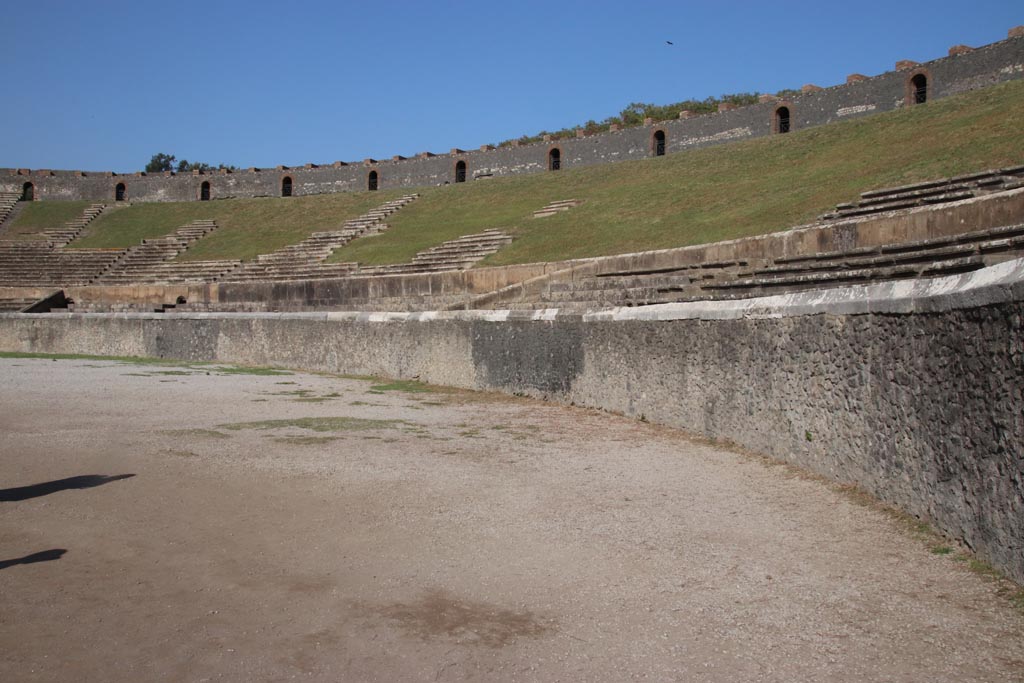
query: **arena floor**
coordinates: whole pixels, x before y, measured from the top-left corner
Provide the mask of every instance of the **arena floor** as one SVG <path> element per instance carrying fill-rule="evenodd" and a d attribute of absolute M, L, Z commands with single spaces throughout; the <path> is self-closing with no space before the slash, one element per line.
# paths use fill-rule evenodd
<path fill-rule="evenodd" d="M 221 366 L 167 366 L 97 361 L 5 358 L 0 370 L 0 681 L 507 681 L 1019 681 L 1024 679 L 1024 615 L 988 580 L 907 530 L 906 525 L 810 476 L 687 438 L 679 432 L 614 416 L 520 399 L 308 374 L 247 374 Z"/>

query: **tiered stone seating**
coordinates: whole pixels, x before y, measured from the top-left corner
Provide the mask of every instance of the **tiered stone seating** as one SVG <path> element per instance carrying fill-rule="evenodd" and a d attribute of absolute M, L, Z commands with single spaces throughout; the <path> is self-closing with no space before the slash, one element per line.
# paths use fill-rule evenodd
<path fill-rule="evenodd" d="M 62 228 L 43 231 L 41 235 L 56 247 L 61 247 L 65 246 L 78 237 L 84 229 L 89 224 L 105 210 L 106 204 L 98 203 L 88 206 L 81 216 L 65 224 Z"/>
<path fill-rule="evenodd" d="M 966 199 L 985 194 L 1024 187 L 1024 165 L 1009 168 L 987 171 L 921 183 L 864 192 L 858 202 L 837 205 L 836 210 L 821 216 L 821 220 L 837 220 L 902 209 L 938 204 Z"/>
<path fill-rule="evenodd" d="M 35 303 L 36 299 L 32 298 L 16 297 L 0 297 L 0 312 L 18 312 Z"/>
<path fill-rule="evenodd" d="M 127 249 L 123 256 L 98 278 L 97 283 L 105 285 L 117 285 L 158 283 L 167 282 L 169 277 L 181 276 L 174 281 L 183 281 L 179 278 L 197 272 L 205 272 L 202 266 L 195 271 L 178 263 L 169 268 L 167 262 L 184 251 L 193 243 L 218 228 L 213 220 L 198 220 L 180 228 L 170 235 L 160 238 L 143 240 L 141 245 Z M 213 262 L 215 265 L 210 272 L 222 273 L 236 266 L 238 262 Z"/>
<path fill-rule="evenodd" d="M 92 284 L 98 276 L 126 253 L 125 249 L 56 249 L 48 242 L 33 240 L 19 241 L 0 241 L 0 286 L 68 286 Z"/>
<path fill-rule="evenodd" d="M 16 205 L 20 198 L 19 193 L 5 192 L 0 192 L 0 224 L 2 224 L 7 218 Z"/>
<path fill-rule="evenodd" d="M 582 202 L 576 199 L 570 199 L 568 200 L 560 200 L 549 203 L 541 209 L 533 212 L 533 218 L 539 218 L 548 217 L 580 205 Z"/>
<path fill-rule="evenodd" d="M 749 296 L 784 290 L 791 291 L 905 278 L 928 277 L 969 271 L 1024 254 L 1024 225 L 1013 225 L 940 238 L 839 252 L 824 253 L 811 256 L 777 259 L 773 265 L 737 273 L 734 277 L 703 284 L 702 291 L 713 293 L 738 293 Z"/>
<path fill-rule="evenodd" d="M 356 263 L 341 263 L 329 264 L 323 263 L 334 251 L 358 237 L 380 233 L 388 228 L 383 220 L 417 198 L 419 194 L 411 194 L 388 202 L 356 218 L 345 221 L 340 230 L 316 232 L 306 239 L 268 254 L 261 255 L 229 273 L 223 280 L 232 282 L 255 281 L 277 281 L 342 277 L 352 274 L 358 268 Z"/>
<path fill-rule="evenodd" d="M 708 262 L 686 268 L 604 273 L 575 280 L 550 282 L 536 295 L 525 301 L 498 301 L 488 305 L 498 308 L 523 309 L 555 308 L 579 312 L 619 306 L 640 306 L 663 303 L 712 299 L 740 298 L 898 279 L 929 277 L 966 272 L 1009 259 L 1024 257 L 1024 225 L 1012 225 L 933 239 L 795 257 L 780 258 L 768 263 L 751 264 L 745 261 Z"/>
<path fill-rule="evenodd" d="M 417 253 L 410 263 L 383 266 L 361 267 L 357 275 L 372 275 L 410 273 L 424 273 L 467 269 L 478 261 L 495 252 L 512 241 L 511 236 L 499 230 L 491 229 L 480 233 L 461 237 Z"/>

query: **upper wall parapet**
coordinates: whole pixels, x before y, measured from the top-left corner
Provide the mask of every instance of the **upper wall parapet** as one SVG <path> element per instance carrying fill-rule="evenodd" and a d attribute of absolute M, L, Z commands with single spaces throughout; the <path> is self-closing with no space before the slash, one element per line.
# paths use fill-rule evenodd
<path fill-rule="evenodd" d="M 643 125 L 632 127 L 614 126 L 606 132 L 589 134 L 580 128 L 573 137 L 555 138 L 549 135 L 534 143 L 485 146 L 469 151 L 454 147 L 447 153 L 422 152 L 411 157 L 396 155 L 386 160 L 368 158 L 359 162 L 307 163 L 299 167 L 256 168 L 186 173 L 123 174 L 107 171 L 0 169 L 0 190 L 21 192 L 30 184 L 34 200 L 69 199 L 153 201 L 184 201 L 226 198 L 291 196 L 456 183 L 464 180 L 556 171 L 564 169 L 669 154 L 727 142 L 787 132 L 913 105 L 1006 81 L 1024 78 L 1024 25 L 1010 29 L 1008 39 L 977 48 L 961 45 L 951 46 L 948 56 L 922 63 L 906 59 L 895 63 L 895 70 L 871 77 L 854 73 L 844 83 L 825 87 L 809 84 L 783 101 L 774 96 L 763 96 L 758 103 L 741 107 L 721 106 L 717 112 L 699 115 L 684 110 L 674 119 L 659 121 L 645 120 Z"/>

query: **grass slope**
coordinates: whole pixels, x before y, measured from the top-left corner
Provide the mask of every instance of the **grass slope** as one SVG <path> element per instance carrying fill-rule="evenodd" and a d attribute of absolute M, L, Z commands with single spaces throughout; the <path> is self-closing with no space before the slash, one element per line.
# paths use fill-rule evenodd
<path fill-rule="evenodd" d="M 46 201 L 22 203 L 20 212 L 4 231 L 3 238 L 30 238 L 43 230 L 59 228 L 68 222 L 80 217 L 87 207 L 95 202 L 89 201 Z"/>
<path fill-rule="evenodd" d="M 1019 81 L 902 110 L 781 135 L 654 158 L 521 177 L 487 180 L 422 191 L 423 197 L 392 218 L 390 231 L 372 240 L 359 240 L 336 252 L 332 260 L 381 264 L 407 261 L 421 248 L 487 228 L 501 228 L 516 235 L 516 241 L 483 263 L 490 265 L 547 261 L 698 244 L 780 230 L 809 221 L 840 202 L 854 200 L 863 190 L 1024 163 L 1024 82 Z M 530 213 L 554 199 L 584 199 L 584 205 L 550 218 L 533 219 Z"/>
<path fill-rule="evenodd" d="M 906 109 L 801 131 L 654 158 L 525 176 L 421 189 L 421 198 L 390 218 L 391 230 L 379 236 L 357 240 L 335 253 L 331 260 L 383 264 L 408 261 L 418 251 L 455 237 L 497 227 L 515 234 L 515 242 L 483 262 L 492 265 L 558 260 L 697 244 L 781 230 L 809 221 L 841 202 L 854 200 L 863 190 L 1024 163 L 1024 81 L 1018 81 Z M 249 258 L 301 240 L 313 231 L 336 228 L 344 221 L 407 191 L 397 190 L 280 199 L 245 199 L 204 202 L 141 204 L 109 211 L 92 224 L 88 234 L 73 245 L 84 247 L 119 247 L 137 244 L 141 238 L 163 235 L 196 218 L 215 218 L 222 229 L 189 249 L 184 259 Z M 584 205 L 550 218 L 533 219 L 530 214 L 551 200 L 584 199 Z"/>
<path fill-rule="evenodd" d="M 125 247 L 138 244 L 143 239 L 163 236 L 195 219 L 215 219 L 219 226 L 218 231 L 194 244 L 181 258 L 193 260 L 233 258 L 250 259 L 260 253 L 268 253 L 286 245 L 300 241 L 316 231 L 338 229 L 346 219 L 353 218 L 402 194 L 399 190 L 373 192 L 344 193 L 306 197 L 239 199 L 203 202 L 148 203 L 115 208 L 106 212 L 90 225 L 85 235 L 73 243 L 73 247 Z"/>

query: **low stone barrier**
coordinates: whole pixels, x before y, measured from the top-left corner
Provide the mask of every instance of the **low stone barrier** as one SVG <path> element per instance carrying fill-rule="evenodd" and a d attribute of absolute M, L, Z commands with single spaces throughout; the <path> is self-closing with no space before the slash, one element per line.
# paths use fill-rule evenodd
<path fill-rule="evenodd" d="M 471 311 L 409 313 L 93 314 L 0 314 L 0 351 L 144 356 L 282 366 L 292 368 L 419 379 L 440 384 L 525 394 L 627 414 L 675 426 L 802 466 L 839 481 L 856 483 L 882 499 L 930 521 L 1024 583 L 1024 316 L 1024 260 L 1015 260 L 963 275 L 732 301 L 686 303 L 605 311 L 580 317 L 552 310 L 531 312 Z"/>

